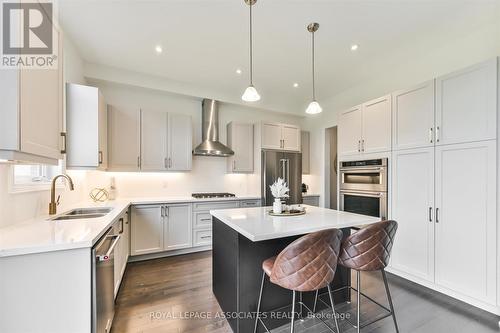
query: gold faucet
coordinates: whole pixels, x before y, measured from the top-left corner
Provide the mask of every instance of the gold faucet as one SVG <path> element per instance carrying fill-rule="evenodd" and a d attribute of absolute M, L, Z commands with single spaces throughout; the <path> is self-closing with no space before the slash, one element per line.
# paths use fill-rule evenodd
<path fill-rule="evenodd" d="M 60 194 L 58 197 L 56 202 L 55 195 L 55 185 L 58 178 L 62 177 L 68 180 L 69 189 L 72 191 L 74 190 L 74 185 L 72 180 L 69 176 L 64 174 L 61 174 L 54 177 L 51 184 L 51 201 L 49 204 L 49 215 L 55 215 L 57 212 L 57 205 L 59 204 L 60 196 Z"/>

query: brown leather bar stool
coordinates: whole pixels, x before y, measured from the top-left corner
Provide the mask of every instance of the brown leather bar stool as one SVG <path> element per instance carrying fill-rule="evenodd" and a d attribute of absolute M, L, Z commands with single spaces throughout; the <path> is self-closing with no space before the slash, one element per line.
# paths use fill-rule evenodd
<path fill-rule="evenodd" d="M 397 228 L 397 222 L 392 220 L 375 223 L 361 229 L 344 240 L 341 247 L 341 252 L 339 258 L 339 265 L 355 270 L 357 274 L 356 288 L 348 286 L 335 290 L 351 289 L 357 292 L 357 323 L 352 325 L 357 328 L 357 333 L 362 328 L 372 324 L 377 321 L 392 316 L 396 331 L 399 332 L 393 304 L 387 280 L 386 274 L 384 269 L 388 264 L 393 243 Z M 377 271 L 381 271 L 388 300 L 390 309 L 384 306 L 371 298 L 360 291 L 360 275 L 361 271 Z M 362 295 L 371 301 L 383 308 L 387 314 L 361 326 L 360 323 L 360 295 Z M 318 295 L 316 294 L 315 304 L 313 309 L 315 309 Z"/>
<path fill-rule="evenodd" d="M 265 260 L 262 265 L 263 272 L 255 322 L 254 333 L 257 331 L 259 320 L 268 333 L 269 330 L 260 317 L 260 309 L 263 292 L 265 277 L 268 276 L 271 283 L 292 291 L 292 307 L 291 332 L 294 333 L 294 328 L 296 297 L 296 292 L 305 292 L 316 291 L 325 287 L 331 292 L 330 284 L 333 280 L 338 262 L 340 248 L 342 237 L 342 231 L 337 229 L 331 229 L 306 235 L 296 240 L 289 245 L 276 256 Z M 335 321 L 336 331 L 339 332 L 337 319 L 335 313 L 333 299 L 330 292 L 330 301 Z M 297 303 L 303 306 L 311 313 L 313 313 L 301 300 Z M 320 318 L 329 330 L 333 331 L 322 318 Z"/>

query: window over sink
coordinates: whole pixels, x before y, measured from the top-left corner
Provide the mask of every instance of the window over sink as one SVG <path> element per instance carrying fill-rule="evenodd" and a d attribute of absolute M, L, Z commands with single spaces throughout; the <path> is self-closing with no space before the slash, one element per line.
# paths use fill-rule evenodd
<path fill-rule="evenodd" d="M 9 193 L 16 193 L 38 191 L 49 190 L 52 180 L 55 176 L 64 172 L 64 167 L 63 162 L 61 159 L 58 166 L 48 165 L 12 165 L 10 169 L 9 180 Z M 57 186 L 62 185 L 62 179 L 60 184 Z"/>

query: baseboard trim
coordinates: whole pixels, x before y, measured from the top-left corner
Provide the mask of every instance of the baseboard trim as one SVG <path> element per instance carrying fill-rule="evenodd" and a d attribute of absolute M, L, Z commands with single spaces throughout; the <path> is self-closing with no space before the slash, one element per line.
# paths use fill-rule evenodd
<path fill-rule="evenodd" d="M 130 256 L 128 260 L 128 262 L 135 262 L 154 259 L 179 255 L 192 253 L 206 251 L 213 249 L 211 245 L 206 245 L 208 246 L 203 246 L 183 249 L 177 250 L 160 252 L 156 253 L 147 254 L 134 256 Z"/>
<path fill-rule="evenodd" d="M 390 273 L 417 284 L 438 292 L 444 295 L 458 300 L 483 310 L 496 315 L 500 315 L 500 307 L 486 303 L 468 296 L 461 294 L 457 292 L 437 285 L 433 283 L 393 268 L 387 267 L 385 270 Z"/>

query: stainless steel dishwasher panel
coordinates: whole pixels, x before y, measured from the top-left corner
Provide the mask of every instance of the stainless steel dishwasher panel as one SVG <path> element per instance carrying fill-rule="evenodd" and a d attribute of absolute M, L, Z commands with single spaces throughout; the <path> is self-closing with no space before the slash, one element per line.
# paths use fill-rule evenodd
<path fill-rule="evenodd" d="M 92 314 L 92 333 L 110 333 L 114 314 L 114 249 L 121 235 L 114 235 L 114 227 L 111 227 L 92 250 Z"/>

